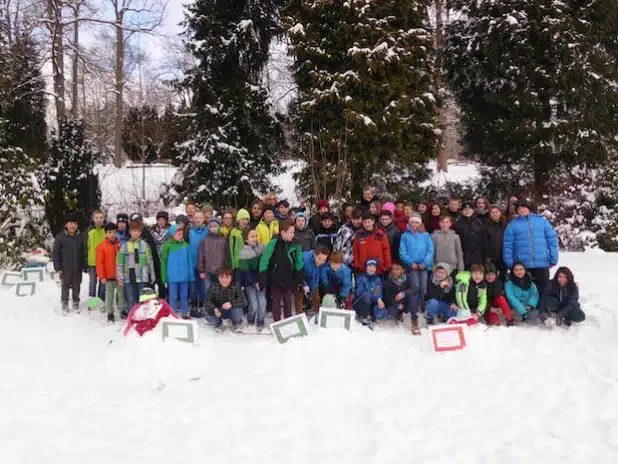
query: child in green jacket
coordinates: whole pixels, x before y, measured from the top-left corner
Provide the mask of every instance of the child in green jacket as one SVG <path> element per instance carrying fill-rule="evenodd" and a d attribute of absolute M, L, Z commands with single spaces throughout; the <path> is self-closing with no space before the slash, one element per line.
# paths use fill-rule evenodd
<path fill-rule="evenodd" d="M 88 269 L 90 282 L 89 285 L 89 297 L 94 298 L 98 296 L 101 300 L 105 300 L 105 285 L 102 285 L 98 279 L 96 269 L 96 249 L 105 239 L 105 232 L 104 228 L 105 216 L 102 210 L 95 210 L 92 215 L 93 225 L 88 232 L 87 240 L 88 262 Z M 98 292 L 97 289 L 97 283 L 98 285 Z"/>
<path fill-rule="evenodd" d="M 460 272 L 456 278 L 456 302 L 458 307 L 457 322 L 476 322 L 485 312 L 487 308 L 487 285 L 484 279 L 485 270 L 483 265 L 479 264 L 473 264 L 470 271 Z"/>

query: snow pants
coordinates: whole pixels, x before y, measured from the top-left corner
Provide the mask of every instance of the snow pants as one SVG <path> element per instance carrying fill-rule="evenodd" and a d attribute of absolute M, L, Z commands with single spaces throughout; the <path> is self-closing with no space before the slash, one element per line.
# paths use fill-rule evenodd
<path fill-rule="evenodd" d="M 489 307 L 486 311 L 485 315 L 486 321 L 488 325 L 500 325 L 500 316 L 489 309 L 494 308 L 499 308 L 504 317 L 507 322 L 513 319 L 510 308 L 506 299 L 504 296 L 501 296 L 496 298 L 490 302 Z"/>

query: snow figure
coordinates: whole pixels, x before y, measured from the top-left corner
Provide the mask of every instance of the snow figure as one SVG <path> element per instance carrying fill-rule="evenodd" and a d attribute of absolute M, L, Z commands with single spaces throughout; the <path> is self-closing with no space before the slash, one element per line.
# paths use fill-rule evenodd
<path fill-rule="evenodd" d="M 158 299 L 156 293 L 152 288 L 146 287 L 141 292 L 139 302 L 131 310 L 127 318 L 128 322 L 124 332 L 125 337 L 133 326 L 140 336 L 156 327 L 160 319 L 166 317 L 171 317 L 178 318 L 172 308 L 162 299 Z"/>

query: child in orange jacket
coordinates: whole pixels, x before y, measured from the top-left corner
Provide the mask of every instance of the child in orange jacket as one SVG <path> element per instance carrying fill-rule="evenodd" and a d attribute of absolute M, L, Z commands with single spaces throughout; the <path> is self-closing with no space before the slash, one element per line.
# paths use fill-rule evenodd
<path fill-rule="evenodd" d="M 98 278 L 105 287 L 105 307 L 109 323 L 115 321 L 114 310 L 114 303 L 116 292 L 118 296 L 118 308 L 120 313 L 126 315 L 127 309 L 123 290 L 116 291 L 118 287 L 116 276 L 116 260 L 119 249 L 120 242 L 117 236 L 117 230 L 116 225 L 112 223 L 108 223 L 105 227 L 105 238 L 103 242 L 96 247 L 96 270 Z"/>

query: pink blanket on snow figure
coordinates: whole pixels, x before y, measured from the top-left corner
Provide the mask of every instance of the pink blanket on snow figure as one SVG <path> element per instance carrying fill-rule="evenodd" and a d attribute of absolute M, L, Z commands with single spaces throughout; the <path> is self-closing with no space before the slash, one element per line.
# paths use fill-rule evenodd
<path fill-rule="evenodd" d="M 164 317 L 170 317 L 179 318 L 174 311 L 164 299 L 153 299 L 145 302 L 136 304 L 131 310 L 127 318 L 127 325 L 124 331 L 124 337 L 128 334 L 133 325 L 136 331 L 140 336 L 156 327 L 160 319 Z"/>

